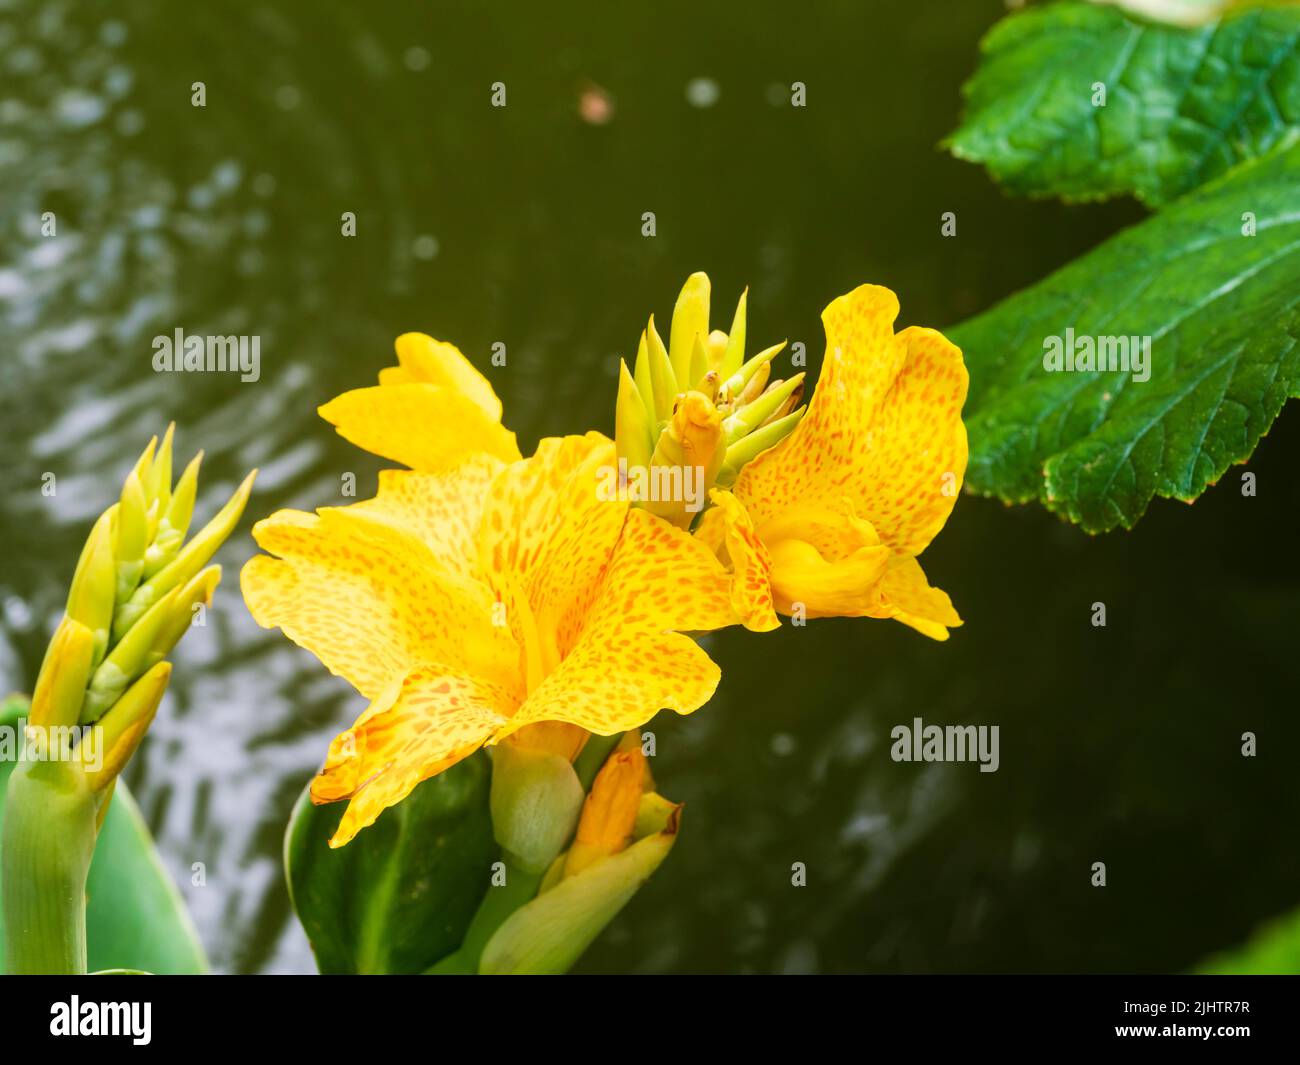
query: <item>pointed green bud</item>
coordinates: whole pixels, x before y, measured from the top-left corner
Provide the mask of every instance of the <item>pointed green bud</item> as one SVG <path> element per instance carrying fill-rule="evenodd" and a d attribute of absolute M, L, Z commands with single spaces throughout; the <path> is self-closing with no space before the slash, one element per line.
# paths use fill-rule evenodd
<path fill-rule="evenodd" d="M 85 770 L 86 779 L 94 792 L 104 792 L 113 786 L 118 776 L 138 747 L 155 715 L 168 683 L 172 667 L 170 663 L 160 661 L 136 680 L 103 716 L 89 742 L 97 743 L 96 764 Z"/>
<path fill-rule="evenodd" d="M 801 372 L 788 380 L 774 385 L 752 401 L 741 407 L 723 422 L 725 438 L 728 445 L 747 435 L 762 425 L 791 399 L 796 402 L 801 394 L 805 374 Z"/>
<path fill-rule="evenodd" d="M 643 331 L 640 338 L 634 368 L 633 377 L 648 417 L 653 418 L 655 407 L 655 401 L 653 384 L 646 333 Z"/>
<path fill-rule="evenodd" d="M 257 471 L 253 470 L 243 481 L 232 497 L 211 521 L 178 553 L 174 559 L 139 587 L 128 601 L 119 608 L 114 620 L 113 637 L 120 640 L 162 596 L 191 579 L 210 559 L 237 524 L 249 496 Z"/>
<path fill-rule="evenodd" d="M 739 298 L 730 333 L 728 334 L 726 351 L 719 372 L 722 380 L 726 381 L 739 371 L 743 364 L 746 335 L 747 300 L 747 287 Z"/>
<path fill-rule="evenodd" d="M 113 705 L 131 683 L 153 664 L 151 652 L 169 618 L 172 608 L 180 589 L 173 588 L 138 619 L 118 642 L 95 671 L 88 686 L 80 717 L 81 724 L 93 724 Z"/>
<path fill-rule="evenodd" d="M 783 341 L 758 353 L 731 376 L 725 383 L 726 394 L 733 399 L 740 397 L 752 379 L 761 372 L 770 373 L 770 362 L 785 346 L 786 341 Z M 769 367 L 765 372 L 762 367 Z M 765 387 L 766 376 L 763 377 Z"/>
<path fill-rule="evenodd" d="M 148 580 L 173 559 L 180 548 L 191 521 L 196 495 L 198 473 L 203 455 L 201 450 L 186 467 L 172 494 L 166 511 L 160 519 L 154 540 L 146 550 L 142 576 L 144 580 Z"/>
<path fill-rule="evenodd" d="M 116 599 L 117 603 L 125 603 L 138 584 L 143 570 L 144 555 L 148 542 L 147 502 L 140 476 L 136 470 L 132 470 L 125 480 L 117 510 L 115 552 L 117 564 Z"/>
<path fill-rule="evenodd" d="M 695 388 L 704 378 L 710 369 L 708 338 L 705 334 L 697 334 L 694 341 L 690 367 L 690 387 Z"/>
<path fill-rule="evenodd" d="M 98 662 L 106 651 L 115 601 L 117 580 L 117 567 L 114 552 L 114 517 L 117 507 L 110 507 L 97 521 L 85 544 L 72 581 L 66 608 L 67 615 L 86 627 L 93 634 L 95 641 L 94 662 Z"/>
<path fill-rule="evenodd" d="M 655 327 L 653 314 L 651 315 L 645 335 L 647 339 L 647 353 L 654 392 L 654 407 L 655 429 L 659 428 L 671 417 L 676 397 L 683 389 L 678 386 L 666 348 Z"/>
<path fill-rule="evenodd" d="M 646 836 L 622 852 L 600 859 L 577 874 L 564 879 L 511 914 L 488 942 L 478 966 L 481 974 L 531 973 L 536 974 L 561 974 L 568 970 L 670 853 L 678 833 L 681 806 L 673 806 L 661 830 Z"/>
<path fill-rule="evenodd" d="M 77 725 L 85 691 L 93 666 L 95 635 L 88 627 L 70 616 L 64 616 L 48 647 L 34 691 L 28 714 L 29 724 L 43 728 Z"/>
<path fill-rule="evenodd" d="M 165 513 L 170 499 L 172 479 L 172 450 L 175 422 L 168 425 L 162 442 L 143 482 L 146 498 L 150 504 L 157 502 L 159 515 Z"/>
<path fill-rule="evenodd" d="M 146 667 L 151 667 L 168 655 L 194 622 L 195 608 L 198 604 L 210 605 L 213 593 L 221 578 L 222 568 L 214 564 L 203 570 L 177 592 L 174 599 L 145 659 Z"/>
<path fill-rule="evenodd" d="M 157 437 L 153 436 L 134 466 L 133 471 L 138 477 L 143 486 L 153 463 L 154 456 L 158 441 Z"/>
<path fill-rule="evenodd" d="M 675 307 L 670 330 L 669 355 L 679 392 L 689 389 L 697 378 L 691 377 L 691 363 L 697 337 L 708 337 L 709 327 L 710 283 L 706 273 L 697 272 L 689 276 L 681 291 Z"/>
<path fill-rule="evenodd" d="M 559 854 L 572 835 L 585 799 L 585 793 L 568 759 L 548 751 L 525 747 L 507 740 L 492 748 L 493 769 L 490 796 L 490 808 L 495 839 L 518 868 L 537 875 L 542 874 Z"/>
<path fill-rule="evenodd" d="M 649 465 L 653 441 L 648 415 L 640 393 L 624 361 L 620 359 L 620 382 L 616 403 L 615 436 L 617 457 L 626 459 L 629 467 L 645 467 Z"/>
<path fill-rule="evenodd" d="M 792 432 L 804 414 L 806 407 L 801 407 L 780 418 L 770 422 L 740 439 L 727 448 L 724 464 L 717 478 L 717 485 L 726 488 L 732 485 L 744 465 L 763 452 L 773 447 Z"/>
<path fill-rule="evenodd" d="M 766 390 L 768 385 L 772 367 L 770 361 L 758 366 L 753 374 L 740 392 L 734 399 L 734 407 L 743 407 L 757 400 Z"/>

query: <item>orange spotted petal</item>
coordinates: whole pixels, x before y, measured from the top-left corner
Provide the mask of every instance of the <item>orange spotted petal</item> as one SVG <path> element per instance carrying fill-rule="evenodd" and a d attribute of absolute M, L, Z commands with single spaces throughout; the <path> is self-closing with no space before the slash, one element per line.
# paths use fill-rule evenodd
<path fill-rule="evenodd" d="M 795 508 L 817 507 L 837 509 L 846 499 L 854 512 L 869 522 L 892 551 L 913 555 L 921 552 L 947 520 L 966 468 L 966 434 L 960 416 L 968 379 L 960 351 L 934 330 L 912 327 L 895 336 L 893 324 L 898 312 L 897 298 L 886 288 L 864 285 L 830 303 L 823 315 L 828 344 L 821 375 L 806 415 L 787 439 L 744 466 L 734 489 L 761 531 L 766 522 Z"/>
<path fill-rule="evenodd" d="M 517 675 L 517 651 L 506 630 L 492 624 L 492 597 L 484 585 L 449 574 L 427 545 L 405 530 L 361 517 L 346 508 L 323 510 L 319 516 L 284 510 L 256 524 L 252 533 L 261 547 L 281 558 L 255 557 L 243 569 L 240 584 L 252 615 L 264 627 L 280 627 L 290 639 L 314 653 L 330 671 L 348 679 L 365 696 L 376 699 L 394 678 L 430 661 L 444 662 L 466 674 L 505 684 Z"/>
<path fill-rule="evenodd" d="M 565 721 L 605 736 L 641 726 L 664 708 L 688 714 L 710 699 L 720 678 L 719 669 L 694 641 L 678 632 L 708 630 L 737 622 L 731 603 L 729 578 L 707 545 L 642 509 L 628 510 L 623 535 L 571 651 L 531 694 L 503 731 L 504 735 L 538 720 Z"/>
<path fill-rule="evenodd" d="M 605 498 L 600 490 L 606 479 L 601 473 L 616 467 L 614 442 L 595 432 L 580 436 L 542 439 L 534 455 L 511 465 L 494 481 L 480 520 L 478 559 L 483 578 L 506 608 L 508 621 L 521 647 L 538 638 L 546 642 L 545 658 L 549 667 L 572 647 L 579 627 L 617 543 L 628 507 L 625 501 Z"/>
<path fill-rule="evenodd" d="M 381 812 L 405 798 L 418 783 L 444 770 L 474 752 L 507 720 L 521 693 L 464 675 L 454 667 L 429 665 L 413 671 L 383 693 L 350 730 L 342 734 L 332 743 L 326 764 L 312 786 L 312 801 L 328 802 L 347 797 L 350 803 L 329 846 L 339 848 L 376 820 Z"/>
<path fill-rule="evenodd" d="M 745 626 L 752 631 L 769 631 L 779 626 L 772 593 L 772 561 L 767 547 L 756 531 L 750 517 L 741 503 L 732 493 L 721 489 L 713 489 L 709 495 L 714 505 L 705 513 L 695 534 L 732 567 L 731 594 L 733 606 Z"/>
<path fill-rule="evenodd" d="M 403 529 L 419 538 L 447 571 L 463 577 L 477 577 L 477 541 L 480 518 L 493 490 L 493 483 L 507 466 L 499 459 L 489 454 L 479 454 L 469 458 L 453 470 L 438 474 L 401 470 L 380 471 L 378 491 L 375 498 L 357 503 L 346 509 L 351 513 Z"/>

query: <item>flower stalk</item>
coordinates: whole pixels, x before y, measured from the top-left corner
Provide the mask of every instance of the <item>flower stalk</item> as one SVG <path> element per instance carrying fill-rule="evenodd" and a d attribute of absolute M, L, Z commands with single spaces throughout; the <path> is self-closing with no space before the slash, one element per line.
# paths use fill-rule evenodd
<path fill-rule="evenodd" d="M 165 659 L 187 629 L 199 604 L 209 604 L 221 572 L 219 566 L 205 566 L 242 514 L 255 473 L 249 475 L 220 513 L 187 545 L 182 546 L 196 495 L 198 458 L 191 462 L 174 490 L 171 481 L 172 426 L 161 441 L 152 440 L 126 478 L 119 500 L 97 519 L 82 550 L 62 618 L 49 645 L 34 689 L 20 763 L 11 774 L 6 798 L 3 840 L 0 844 L 8 972 L 70 974 L 86 972 L 85 885 L 96 842 L 118 778 L 143 739 L 166 690 L 172 667 Z"/>

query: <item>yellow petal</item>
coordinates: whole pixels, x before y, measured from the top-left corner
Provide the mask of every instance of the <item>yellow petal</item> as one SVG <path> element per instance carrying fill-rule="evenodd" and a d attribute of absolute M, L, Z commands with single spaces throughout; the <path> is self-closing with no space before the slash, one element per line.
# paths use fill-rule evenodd
<path fill-rule="evenodd" d="M 386 809 L 404 799 L 416 785 L 473 753 L 506 720 L 519 693 L 462 674 L 459 669 L 432 665 L 411 672 L 395 686 L 391 685 L 352 728 L 334 740 L 326 764 L 312 786 L 312 801 L 325 802 L 348 796 L 350 803 L 329 846 L 342 847 Z"/>
<path fill-rule="evenodd" d="M 876 286 L 863 286 L 831 303 L 822 316 L 829 344 L 815 393 L 801 422 L 784 441 L 744 466 L 734 488 L 761 532 L 766 521 L 802 507 L 839 508 L 846 499 L 854 513 L 869 522 L 884 543 L 899 554 L 919 554 L 942 526 L 952 508 L 966 465 L 966 437 L 960 414 L 968 380 L 959 350 L 934 330 L 910 328 L 895 336 L 892 328 L 899 307 L 893 292 Z"/>
<path fill-rule="evenodd" d="M 506 609 L 506 620 L 520 647 L 527 648 L 541 638 L 547 642 L 544 657 L 550 666 L 570 649 L 620 535 L 628 504 L 600 491 L 603 480 L 616 475 L 615 443 L 597 432 L 581 436 L 542 439 L 533 457 L 512 464 L 494 482 L 480 522 L 479 563 L 483 578 Z"/>
<path fill-rule="evenodd" d="M 884 545 L 864 546 L 843 557 L 828 559 L 806 540 L 782 539 L 769 546 L 772 563 L 772 592 L 778 611 L 791 616 L 801 607 L 806 618 L 846 616 L 881 616 L 871 613 L 879 600 L 877 588 L 892 556 Z"/>
<path fill-rule="evenodd" d="M 745 626 L 752 631 L 769 631 L 779 626 L 771 588 L 772 562 L 767 548 L 758 535 L 748 514 L 732 493 L 716 488 L 710 496 L 715 505 L 707 512 L 696 535 L 731 565 L 731 596 L 733 605 Z"/>
<path fill-rule="evenodd" d="M 499 422 L 502 416 L 502 405 L 490 383 L 454 345 L 434 339 L 423 333 L 410 332 L 397 337 L 395 346 L 399 361 L 409 380 L 443 386 L 459 392 L 481 409 L 491 420 Z"/>
<path fill-rule="evenodd" d="M 693 641 L 678 632 L 707 630 L 735 623 L 728 576 L 705 544 L 643 510 L 629 510 L 615 555 L 583 620 L 573 649 L 530 695 L 502 732 L 503 736 L 535 721 L 565 721 L 599 734 L 610 735 L 643 725 L 661 708 L 688 714 L 710 698 L 719 680 L 719 669 Z"/>
<path fill-rule="evenodd" d="M 252 615 L 264 627 L 279 626 L 290 639 L 314 653 L 330 671 L 349 680 L 361 693 L 374 700 L 392 680 L 427 662 L 441 662 L 467 673 L 505 684 L 517 670 L 517 649 L 506 630 L 493 624 L 491 595 L 484 585 L 461 579 L 443 567 L 430 549 L 407 531 L 350 513 L 348 509 L 326 509 L 318 516 L 281 510 L 253 527 L 254 537 L 263 548 L 281 558 L 254 557 L 241 572 L 241 587 Z"/>
<path fill-rule="evenodd" d="M 870 462 L 859 465 L 855 501 L 861 500 L 858 511 L 868 518 L 886 543 L 898 553 L 919 555 L 945 524 L 955 504 L 966 469 L 968 456 L 967 433 L 960 414 L 967 394 L 968 376 L 960 350 L 933 328 L 908 327 L 897 335 L 906 346 L 907 359 L 880 407 L 871 428 Z"/>
<path fill-rule="evenodd" d="M 359 389 L 344 393 L 320 408 L 319 414 L 334 425 L 341 436 L 365 450 L 424 472 L 446 471 L 482 451 L 509 463 L 521 457 L 514 435 L 459 390 L 417 381 Z"/>
<path fill-rule="evenodd" d="M 878 587 L 878 602 L 870 616 L 891 617 L 940 642 L 948 638 L 948 629 L 960 626 L 964 623 L 954 608 L 948 595 L 941 590 L 930 586 L 920 564 L 913 558 L 895 556 Z"/>
<path fill-rule="evenodd" d="M 380 471 L 377 496 L 346 508 L 348 512 L 404 529 L 421 540 L 448 572 L 468 577 L 477 573 L 477 532 L 484 505 L 493 489 L 493 482 L 507 466 L 493 455 L 479 454 L 450 471 L 436 474 L 401 470 Z"/>

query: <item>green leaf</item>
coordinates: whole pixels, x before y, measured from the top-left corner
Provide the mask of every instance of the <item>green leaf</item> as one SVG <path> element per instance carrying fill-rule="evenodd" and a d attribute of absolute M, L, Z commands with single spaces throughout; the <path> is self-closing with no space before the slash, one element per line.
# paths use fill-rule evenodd
<path fill-rule="evenodd" d="M 1300 125 L 1300 8 L 1247 9 L 1198 27 L 1185 28 L 1142 22 L 1115 8 L 1063 2 L 1013 15 L 998 23 L 982 43 L 983 62 L 965 88 L 967 104 L 964 122 L 946 143 L 957 157 L 985 164 L 994 177 L 1015 193 L 1086 200 L 1131 193 L 1154 205 L 1165 203 L 1226 171 L 1239 162 L 1264 154 Z M 1093 105 L 1098 83 L 1105 86 L 1105 106 Z"/>
<path fill-rule="evenodd" d="M 1204 961 L 1195 971 L 1205 974 L 1240 975 L 1271 975 L 1300 973 L 1300 908 L 1273 921 L 1257 931 L 1246 944 L 1234 950 L 1212 956 Z"/>
<path fill-rule="evenodd" d="M 155 974 L 200 974 L 208 971 L 208 962 L 181 895 L 162 865 L 137 804 L 123 781 L 118 779 L 110 808 L 99 836 L 87 883 L 87 942 L 89 971 L 142 970 Z"/>
<path fill-rule="evenodd" d="M 161 974 L 194 974 L 207 972 L 208 962 L 179 892 L 163 867 L 136 804 L 124 782 L 119 780 L 99 836 L 87 883 L 87 941 L 89 970 L 132 969 Z M 19 738 L 18 723 L 27 714 L 27 700 L 11 696 L 0 708 L 0 727 L 16 731 L 6 734 Z M 0 740 L 0 824 L 3 820 L 7 781 L 16 764 Z M 0 913 L 0 960 L 4 955 L 4 925 Z"/>
<path fill-rule="evenodd" d="M 1017 503 L 1036 499 L 1092 532 L 1135 525 L 1154 495 L 1192 501 L 1233 463 L 1246 460 L 1288 397 L 1300 395 L 1300 179 L 1300 147 L 1294 138 L 1267 158 L 1248 164 L 1112 239 L 1046 279 L 949 332 L 965 353 L 972 385 L 966 416 L 972 451 L 967 483 L 973 491 Z M 1047 337 L 1063 337 L 1068 327 L 1078 336 L 1152 337 L 1149 381 L 1118 372 L 1049 372 L 1043 367 Z M 1243 236 L 1243 215 L 1253 217 L 1257 236 Z"/>
<path fill-rule="evenodd" d="M 457 949 L 488 884 L 491 865 L 498 855 L 488 809 L 491 768 L 487 756 L 481 752 L 417 786 L 410 795 L 340 849 L 329 849 L 327 842 L 340 822 L 346 803 L 313 806 L 306 789 L 295 807 L 286 835 L 285 861 L 291 896 L 322 973 L 420 973 Z"/>

